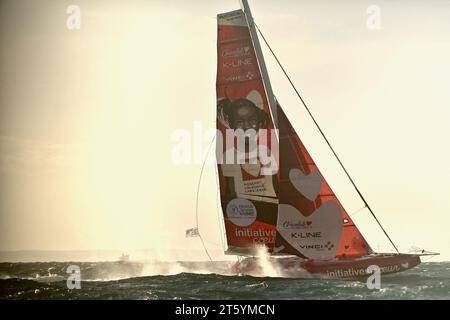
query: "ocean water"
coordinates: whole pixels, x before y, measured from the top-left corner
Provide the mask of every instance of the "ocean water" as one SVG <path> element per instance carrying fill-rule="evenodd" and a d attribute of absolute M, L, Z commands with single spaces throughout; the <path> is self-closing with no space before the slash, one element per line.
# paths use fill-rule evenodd
<path fill-rule="evenodd" d="M 424 263 L 405 272 L 381 277 L 381 290 L 368 290 L 365 281 L 285 278 L 277 276 L 253 276 L 233 275 L 228 272 L 232 262 L 154 262 L 51 262 L 29 263 L 0 263 L 0 299 L 335 299 L 450 299 L 450 262 L 434 262 Z M 67 289 L 67 268 L 71 265 L 79 266 L 81 274 L 81 289 Z"/>

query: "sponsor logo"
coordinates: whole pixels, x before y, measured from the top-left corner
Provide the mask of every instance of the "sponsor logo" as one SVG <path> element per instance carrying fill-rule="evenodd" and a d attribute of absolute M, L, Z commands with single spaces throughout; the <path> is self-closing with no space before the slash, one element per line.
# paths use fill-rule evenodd
<path fill-rule="evenodd" d="M 286 221 L 285 220 L 282 224 L 282 227 L 285 229 L 297 229 L 312 228 L 312 221 L 308 220 L 306 221 L 302 221 L 300 220 L 296 222 Z"/>
<path fill-rule="evenodd" d="M 228 76 L 224 77 L 225 81 L 229 82 L 236 81 L 245 81 L 252 80 L 255 76 L 255 74 L 253 72 L 249 71 L 249 72 L 242 74 L 235 74 Z"/>
<path fill-rule="evenodd" d="M 256 209 L 252 202 L 246 199 L 240 198 L 235 198 L 228 203 L 226 209 L 227 215 L 230 220 L 234 224 L 238 226 L 245 227 L 251 225 L 256 219 L 257 214 Z"/>
<path fill-rule="evenodd" d="M 253 242 L 255 243 L 264 244 L 271 243 L 275 243 L 276 230 L 254 229 L 245 228 L 243 229 L 236 229 L 235 232 L 235 237 L 242 238 L 253 238 Z"/>
<path fill-rule="evenodd" d="M 261 237 L 268 236 L 275 237 L 276 235 L 276 230 L 252 229 L 247 228 L 244 228 L 240 229 L 236 229 L 235 232 L 235 236 L 238 237 Z"/>
<path fill-rule="evenodd" d="M 298 246 L 302 249 L 316 249 L 323 250 L 323 247 L 325 247 L 321 244 L 317 244 L 307 245 L 301 244 Z"/>
<path fill-rule="evenodd" d="M 278 211 L 279 223 L 277 224 L 280 235 L 291 245 L 298 250 L 305 256 L 311 259 L 326 260 L 331 259 L 335 256 L 336 250 L 341 240 L 342 228 L 342 214 L 338 205 L 335 201 L 330 200 L 322 204 L 312 215 L 305 217 L 296 207 L 286 204 L 278 204 Z M 305 230 L 304 226 L 309 224 L 307 221 L 311 221 L 311 228 Z M 288 229 L 283 228 L 283 222 L 287 221 L 292 224 L 286 224 Z M 292 233 L 297 233 L 299 238 L 295 238 L 296 234 L 292 238 Z M 299 227 L 295 227 L 294 224 L 299 224 Z M 300 234 L 304 234 L 304 237 L 300 237 Z"/>
<path fill-rule="evenodd" d="M 218 18 L 227 22 L 227 24 L 236 25 L 241 25 L 243 24 L 245 19 L 241 11 L 233 11 L 231 12 L 230 12 L 218 15 Z M 223 23 L 224 22 L 220 23 L 223 24 Z"/>
<path fill-rule="evenodd" d="M 291 234 L 291 238 L 305 238 L 303 239 L 310 238 L 321 238 L 322 236 L 321 232 L 304 232 L 306 233 L 300 232 L 292 232 Z"/>
<path fill-rule="evenodd" d="M 327 271 L 327 275 L 330 277 L 335 278 L 342 278 L 355 277 L 367 275 L 371 274 L 369 269 L 360 268 L 354 269 L 356 268 L 349 268 L 347 269 L 339 269 L 335 271 Z M 389 273 L 396 272 L 400 271 L 400 267 L 397 265 L 390 265 L 388 266 L 380 267 L 380 272 L 383 273 Z"/>
<path fill-rule="evenodd" d="M 323 251 L 326 250 L 330 251 L 334 248 L 334 244 L 330 241 L 328 241 L 324 244 L 299 244 L 299 248 L 302 249 L 315 249 L 319 251 Z M 308 237 L 302 237 L 305 238 L 321 238 L 322 236 L 320 232 L 314 232 L 309 234 L 311 235 Z"/>
<path fill-rule="evenodd" d="M 332 241 L 328 241 L 325 245 L 324 247 L 329 250 L 331 250 L 334 246 L 335 245 L 330 242 Z"/>
<path fill-rule="evenodd" d="M 240 59 L 234 60 L 230 62 L 224 62 L 223 65 L 224 68 L 235 68 L 247 65 L 251 65 L 252 63 L 252 58 L 248 58 L 244 59 Z"/>
<path fill-rule="evenodd" d="M 244 46 L 246 47 L 241 47 L 231 50 L 224 50 L 222 54 L 223 57 L 235 57 L 246 56 L 250 55 L 250 47 L 248 46 Z"/>

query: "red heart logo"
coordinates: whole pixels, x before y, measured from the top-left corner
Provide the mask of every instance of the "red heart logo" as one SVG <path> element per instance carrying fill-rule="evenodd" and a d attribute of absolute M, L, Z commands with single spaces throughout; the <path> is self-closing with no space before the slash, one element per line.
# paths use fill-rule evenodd
<path fill-rule="evenodd" d="M 312 224 L 312 221 L 306 221 L 306 223 L 308 226 Z"/>

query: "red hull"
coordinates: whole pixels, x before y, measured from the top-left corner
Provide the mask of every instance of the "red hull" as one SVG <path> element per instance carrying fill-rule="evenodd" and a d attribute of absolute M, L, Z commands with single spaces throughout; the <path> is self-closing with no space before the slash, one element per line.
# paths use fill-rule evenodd
<path fill-rule="evenodd" d="M 308 274 L 333 278 L 352 278 L 365 277 L 373 273 L 373 270 L 366 270 L 371 266 L 375 266 L 379 267 L 381 274 L 386 274 L 400 272 L 407 270 L 416 266 L 421 263 L 420 256 L 412 254 L 378 254 L 355 258 L 338 259 L 329 261 L 324 261 L 304 260 L 297 257 L 291 257 L 273 258 L 269 260 L 277 266 L 279 270 L 287 272 L 290 276 L 295 275 L 295 269 L 307 270 Z M 252 273 L 261 271 L 261 267 L 258 258 L 247 258 L 235 265 L 233 271 L 240 273 Z"/>

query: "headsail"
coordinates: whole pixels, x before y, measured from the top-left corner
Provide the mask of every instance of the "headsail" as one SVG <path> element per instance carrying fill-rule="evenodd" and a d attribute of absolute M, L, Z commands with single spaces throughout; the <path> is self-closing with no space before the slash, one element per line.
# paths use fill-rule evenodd
<path fill-rule="evenodd" d="M 228 253 L 237 254 L 251 254 L 252 250 L 256 244 L 264 244 L 271 250 L 275 243 L 278 204 L 277 193 L 277 176 L 278 166 L 270 151 L 276 142 L 275 136 L 271 133 L 274 126 L 269 113 L 269 108 L 263 83 L 259 69 L 246 18 L 242 10 L 237 10 L 227 13 L 218 15 L 218 63 L 216 87 L 217 91 L 217 122 L 218 136 L 216 148 L 217 154 L 221 201 L 225 224 L 228 247 Z M 248 138 L 248 145 L 244 143 L 248 151 L 243 154 L 244 163 L 239 162 L 236 158 L 240 150 L 237 146 L 238 142 L 233 132 L 239 129 L 246 130 L 253 129 L 256 135 Z M 263 161 L 260 157 L 261 152 L 269 156 L 270 162 Z M 257 153 L 251 152 L 251 140 L 256 144 Z"/>
<path fill-rule="evenodd" d="M 322 260 L 333 258 L 337 256 L 363 256 L 372 250 L 337 198 L 320 172 L 286 116 L 280 106 L 278 106 L 279 133 L 280 137 L 279 146 L 280 167 L 279 208 L 278 215 L 276 252 L 294 254 L 302 257 Z"/>

